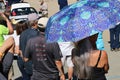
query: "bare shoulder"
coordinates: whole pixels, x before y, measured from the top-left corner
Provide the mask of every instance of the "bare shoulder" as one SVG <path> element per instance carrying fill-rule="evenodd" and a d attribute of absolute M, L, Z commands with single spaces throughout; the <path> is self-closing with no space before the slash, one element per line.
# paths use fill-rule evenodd
<path fill-rule="evenodd" d="M 107 52 L 103 50 L 102 51 L 102 57 L 105 57 L 103 58 L 108 57 Z"/>

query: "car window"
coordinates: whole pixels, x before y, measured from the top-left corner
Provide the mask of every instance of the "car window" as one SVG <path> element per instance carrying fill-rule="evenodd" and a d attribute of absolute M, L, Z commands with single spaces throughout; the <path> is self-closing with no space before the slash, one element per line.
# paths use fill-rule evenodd
<path fill-rule="evenodd" d="M 34 8 L 30 7 L 28 8 L 19 8 L 13 9 L 11 15 L 14 16 L 23 15 L 27 15 L 31 13 L 37 13 L 37 12 Z"/>

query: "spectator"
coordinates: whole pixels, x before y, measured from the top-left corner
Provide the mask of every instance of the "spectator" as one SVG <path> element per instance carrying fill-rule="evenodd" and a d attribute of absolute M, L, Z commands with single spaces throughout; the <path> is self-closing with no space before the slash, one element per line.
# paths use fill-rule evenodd
<path fill-rule="evenodd" d="M 14 44 L 14 40 L 13 37 L 9 37 L 9 38 L 5 40 L 4 37 L 6 35 L 12 34 L 13 33 L 13 29 L 11 23 L 8 19 L 5 14 L 1 13 L 0 14 L 0 55 L 1 63 L 3 68 L 0 70 L 3 70 L 2 74 L 6 77 L 7 80 L 8 76 L 8 73 L 10 68 L 12 64 L 13 59 L 13 55 L 14 51 L 11 51 L 11 47 L 13 49 Z M 8 62 L 9 61 L 11 62 Z"/>
<path fill-rule="evenodd" d="M 59 80 L 59 72 L 60 74 L 60 80 L 65 80 L 64 74 L 62 68 L 61 55 L 59 47 L 57 43 L 46 43 L 45 36 L 44 37 L 44 32 L 42 32 L 43 31 L 45 31 L 45 26 L 47 26 L 41 23 L 43 26 L 42 25 L 40 30 L 42 30 L 41 32 L 41 34 L 35 37 L 30 39 L 27 44 L 25 51 L 25 61 L 27 61 L 31 59 L 33 63 L 33 74 L 31 78 L 31 80 Z M 46 20 L 48 18 L 44 18 L 45 21 Z M 40 21 L 39 22 L 40 24 Z"/>
<path fill-rule="evenodd" d="M 23 31 L 20 35 L 20 42 L 19 47 L 21 51 L 23 56 L 24 56 L 25 52 L 26 45 L 28 40 L 31 38 L 36 36 L 39 35 L 40 31 L 39 33 L 38 27 L 38 23 L 37 25 L 38 20 L 37 19 L 38 17 L 36 13 L 33 13 L 28 15 L 29 25 L 28 26 L 29 28 Z M 18 64 L 22 74 L 23 80 L 30 80 L 30 78 L 32 74 L 32 62 L 30 59 L 26 64 L 20 56 L 19 59 Z"/>
<path fill-rule="evenodd" d="M 65 61 L 66 63 L 68 68 L 67 72 L 69 73 L 65 76 L 67 76 L 68 80 L 72 80 L 73 72 L 73 66 L 74 66 L 71 59 L 71 52 L 74 47 L 74 46 L 73 42 L 59 42 L 59 46 L 62 53 L 63 58 L 62 56 L 61 60 L 64 67 L 65 65 Z"/>
<path fill-rule="evenodd" d="M 20 35 L 24 30 L 28 29 L 28 26 L 26 21 L 18 21 L 12 20 L 13 24 L 14 22 L 15 29 L 14 33 L 16 34 L 12 35 L 14 37 L 15 41 L 15 52 L 17 56 L 16 58 L 17 58 L 18 67 L 23 77 L 24 74 L 25 76 L 24 72 L 25 74 L 25 72 L 22 67 L 24 66 L 22 58 L 21 59 L 22 53 L 19 48 L 19 39 Z M 23 78 L 21 79 L 24 80 Z"/>
<path fill-rule="evenodd" d="M 73 80 L 79 80 L 77 79 L 84 80 L 107 80 L 105 76 L 105 73 L 107 73 L 109 69 L 108 57 L 106 51 L 100 50 L 98 50 L 95 43 L 97 39 L 98 35 L 99 34 L 96 34 L 92 36 L 88 38 L 86 38 L 85 39 L 78 41 L 80 42 L 75 43 L 76 45 L 76 49 L 75 47 L 72 51 L 72 58 L 74 65 L 74 75 L 78 78 L 76 79 L 74 78 Z"/>
<path fill-rule="evenodd" d="M 4 35 L 8 35 L 13 33 L 13 29 L 11 24 L 7 17 L 3 13 L 0 13 L 0 47 L 3 46 L 3 43 L 9 44 L 8 45 L 4 45 L 5 47 L 1 50 L 0 55 L 4 55 L 4 53 L 7 49 L 9 49 L 10 46 L 12 45 L 8 43 L 6 43 L 8 41 L 4 42 L 5 40 L 4 40 Z M 4 48 L 5 48 L 5 49 Z M 4 49 L 4 50 L 3 50 Z"/>

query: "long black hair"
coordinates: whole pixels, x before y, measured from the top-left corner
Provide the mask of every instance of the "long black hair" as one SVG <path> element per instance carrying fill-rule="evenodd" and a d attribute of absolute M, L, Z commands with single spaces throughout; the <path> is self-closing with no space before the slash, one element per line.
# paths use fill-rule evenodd
<path fill-rule="evenodd" d="M 76 43 L 75 44 L 76 48 L 72 50 L 72 58 L 74 66 L 74 73 L 77 78 L 82 79 L 92 79 L 90 78 L 91 76 L 91 67 L 88 66 L 91 52 L 92 50 L 92 46 L 88 38 L 81 40 Z"/>

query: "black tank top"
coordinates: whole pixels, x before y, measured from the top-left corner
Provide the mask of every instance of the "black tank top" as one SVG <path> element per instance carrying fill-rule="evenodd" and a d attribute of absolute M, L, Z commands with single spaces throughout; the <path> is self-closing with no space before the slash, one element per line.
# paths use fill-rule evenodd
<path fill-rule="evenodd" d="M 93 69 L 92 72 L 93 70 L 92 80 L 107 80 L 105 76 L 105 72 L 104 67 L 99 67 L 101 68 L 97 67 L 101 57 L 102 52 L 101 50 L 96 64 L 94 67 L 91 68 Z"/>
<path fill-rule="evenodd" d="M 102 52 L 101 50 L 96 64 L 94 67 L 90 67 L 92 68 L 92 72 L 91 79 L 74 79 L 77 80 L 107 80 L 105 76 L 105 72 L 104 67 L 99 68 L 97 67 L 101 57 Z"/>

